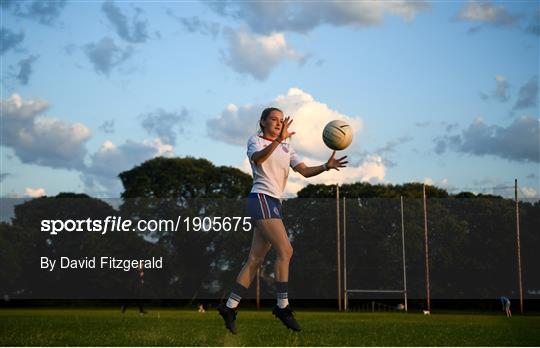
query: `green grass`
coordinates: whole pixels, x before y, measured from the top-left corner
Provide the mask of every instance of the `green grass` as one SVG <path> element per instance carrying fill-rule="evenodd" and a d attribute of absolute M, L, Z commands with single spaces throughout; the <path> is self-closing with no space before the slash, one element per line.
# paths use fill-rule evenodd
<path fill-rule="evenodd" d="M 326 311 L 297 311 L 297 317 L 303 328 L 303 332 L 295 333 L 284 328 L 280 322 L 272 316 L 269 309 L 257 311 L 251 310 L 241 310 L 237 320 L 239 335 L 232 335 L 226 331 L 220 318 L 214 309 L 202 314 L 195 311 L 151 308 L 146 316 L 141 316 L 132 307 L 123 316 L 119 310 L 105 309 L 0 309 L 0 345 L 5 346 L 207 346 L 394 346 L 540 346 L 540 316 L 531 316 L 506 318 L 501 314 L 435 314 L 431 315 L 395 313 L 341 313 Z"/>

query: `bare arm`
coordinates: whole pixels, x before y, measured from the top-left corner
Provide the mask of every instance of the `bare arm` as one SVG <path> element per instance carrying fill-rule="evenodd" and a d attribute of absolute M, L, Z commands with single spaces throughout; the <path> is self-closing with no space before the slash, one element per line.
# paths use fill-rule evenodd
<path fill-rule="evenodd" d="M 303 162 L 297 165 L 292 169 L 298 172 L 303 176 L 307 178 L 321 174 L 321 173 L 331 169 L 335 169 L 339 171 L 339 168 L 346 167 L 347 161 L 344 160 L 348 157 L 344 156 L 338 159 L 335 159 L 335 150 L 327 162 L 322 165 L 309 167 L 304 164 Z"/>
<path fill-rule="evenodd" d="M 265 161 L 282 141 L 296 133 L 294 132 L 289 133 L 288 128 L 293 120 L 289 117 L 285 117 L 282 128 L 279 136 L 269 145 L 265 148 L 261 150 L 256 152 L 251 156 L 251 160 L 256 164 L 259 165 Z"/>
<path fill-rule="evenodd" d="M 261 150 L 253 153 L 251 160 L 257 165 L 259 165 L 265 161 L 277 147 L 280 144 L 281 140 L 277 139 L 273 141 L 272 142 L 272 143 Z"/>
<path fill-rule="evenodd" d="M 293 170 L 299 173 L 306 178 L 318 175 L 325 171 L 327 171 L 326 170 L 323 163 L 323 165 L 315 166 L 310 166 L 312 167 L 307 166 L 302 162 L 294 167 Z"/>

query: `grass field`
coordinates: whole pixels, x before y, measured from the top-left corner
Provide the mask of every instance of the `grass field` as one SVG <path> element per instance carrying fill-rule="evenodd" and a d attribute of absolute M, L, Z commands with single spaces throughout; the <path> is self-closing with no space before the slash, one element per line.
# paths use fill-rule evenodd
<path fill-rule="evenodd" d="M 194 311 L 167 309 L 150 309 L 147 315 L 141 317 L 133 307 L 122 316 L 119 310 L 105 309 L 0 309 L 0 346 L 66 346 L 271 346 L 435 346 L 540 346 L 540 316 L 515 316 L 509 319 L 500 314 L 435 314 L 431 315 L 395 313 L 340 313 L 328 311 L 297 311 L 297 317 L 303 328 L 303 332 L 295 333 L 284 328 L 280 322 L 271 315 L 270 310 L 244 310 L 240 312 L 237 321 L 239 335 L 232 335 L 226 331 L 221 319 L 214 309 L 202 314 Z"/>

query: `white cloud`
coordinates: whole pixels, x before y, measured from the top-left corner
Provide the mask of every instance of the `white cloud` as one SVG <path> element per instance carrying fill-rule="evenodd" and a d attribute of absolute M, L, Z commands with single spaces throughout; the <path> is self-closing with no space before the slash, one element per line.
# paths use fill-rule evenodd
<path fill-rule="evenodd" d="M 268 104 L 282 109 L 286 115 L 292 116 L 294 120 L 289 130 L 297 132 L 291 141 L 292 146 L 305 164 L 309 166 L 320 165 L 328 160 L 332 152 L 324 144 L 322 138 L 322 130 L 327 123 L 336 119 L 342 120 L 348 123 L 353 127 L 356 136 L 348 149 L 337 154 L 338 157 L 351 153 L 358 153 L 356 140 L 363 129 L 363 120 L 357 116 L 349 116 L 332 109 L 326 104 L 318 101 L 311 95 L 298 88 L 290 88 L 286 94 L 278 96 Z M 319 184 L 352 183 L 362 181 L 368 181 L 372 183 L 384 182 L 386 167 L 381 156 L 364 154 L 361 160 L 349 161 L 348 166 L 337 171 L 332 170 L 311 178 L 305 178 L 291 170 L 288 182 L 284 192 L 284 196 L 294 196 L 298 190 L 310 183 Z M 219 117 L 208 121 L 207 128 L 210 136 L 222 141 L 235 145 L 246 146 L 247 139 L 254 134 L 262 110 L 265 106 L 249 104 L 241 106 L 229 104 Z M 246 157 L 238 168 L 251 175 L 251 167 Z"/>
<path fill-rule="evenodd" d="M 84 167 L 83 159 L 86 154 L 85 144 L 91 136 L 90 129 L 81 123 L 70 123 L 54 118 L 42 115 L 50 107 L 46 101 L 39 99 L 32 99 L 24 100 L 17 94 L 13 94 L 6 100 L 0 101 L 0 106 L 2 113 L 2 145 L 12 148 L 19 159 L 24 163 L 31 163 L 55 168 L 80 169 Z"/>
<path fill-rule="evenodd" d="M 267 104 L 282 109 L 286 116 L 291 115 L 294 120 L 289 130 L 296 132 L 291 142 L 295 150 L 299 155 L 313 158 L 320 161 L 327 159 L 331 152 L 324 144 L 322 140 L 322 132 L 325 125 L 329 122 L 337 119 L 345 121 L 351 125 L 355 133 L 349 149 L 353 149 L 356 145 L 356 140 L 363 129 L 363 120 L 357 116 L 348 116 L 330 108 L 327 104 L 317 101 L 309 94 L 298 88 L 290 88 L 286 94 L 278 96 Z M 241 106 L 230 104 L 222 113 L 220 117 L 207 121 L 207 128 L 209 135 L 214 138 L 230 144 L 245 146 L 248 138 L 256 132 L 261 111 L 266 107 L 264 106 L 249 104 Z"/>
<path fill-rule="evenodd" d="M 309 184 L 306 179 L 299 175 L 300 174 L 291 173 L 289 177 L 285 188 L 283 193 L 283 197 L 286 198 L 292 198 L 297 196 L 297 192 Z M 314 182 L 310 182 L 313 184 L 315 184 Z"/>
<path fill-rule="evenodd" d="M 423 183 L 427 185 L 434 186 L 442 188 L 448 188 L 449 186 L 448 184 L 449 182 L 447 178 L 444 178 L 440 180 L 435 180 L 430 177 L 425 177 L 423 181 Z"/>
<path fill-rule="evenodd" d="M 407 1 L 356 1 L 354 2 L 334 2 L 327 8 L 327 12 L 322 13 L 323 21 L 336 25 L 355 25 L 360 26 L 377 25 L 383 22 L 384 15 L 388 13 L 402 18 L 408 21 L 413 20 L 418 12 L 429 8 L 429 3 L 422 1 L 417 1 L 413 2 Z M 324 6 L 320 11 L 324 11 Z"/>
<path fill-rule="evenodd" d="M 393 1 L 348 1 L 340 2 L 336 1 L 320 2 L 315 5 L 308 2 L 274 2 L 258 1 L 213 3 L 209 5 L 219 14 L 228 16 L 245 21 L 254 32 L 261 33 L 267 33 L 287 31 L 292 31 L 305 33 L 321 25 L 346 26 L 362 27 L 380 25 L 384 20 L 385 15 L 392 15 L 400 17 L 407 21 L 413 20 L 418 12 L 427 10 L 431 7 L 427 1 L 415 1 L 395 0 Z"/>
<path fill-rule="evenodd" d="M 383 183 L 386 172 L 385 166 L 381 157 L 376 155 L 367 157 L 357 166 L 348 166 L 337 171 L 331 170 L 314 177 L 309 178 L 305 178 L 300 174 L 295 172 L 291 169 L 289 173 L 289 178 L 284 193 L 284 197 L 292 197 L 296 196 L 297 192 L 309 184 L 322 184 L 329 185 L 360 182 L 366 181 L 372 184 Z M 238 168 L 246 173 L 252 174 L 250 163 L 246 157 Z M 311 166 L 321 165 L 324 162 L 310 158 L 304 158 L 303 161 L 306 165 Z"/>
<path fill-rule="evenodd" d="M 247 155 L 246 157 L 243 161 L 241 165 L 237 167 L 237 168 L 246 173 L 250 175 L 252 175 L 252 172 L 249 160 L 248 161 Z"/>
<path fill-rule="evenodd" d="M 57 22 L 56 21 L 60 16 L 67 3 L 66 0 L 44 2 L 28 1 L 15 1 L 3 0 L 1 6 L 3 12 L 9 10 L 14 15 L 18 17 L 30 19 L 45 25 L 51 26 L 55 26 Z"/>
<path fill-rule="evenodd" d="M 464 6 L 456 16 L 456 19 L 466 21 L 485 23 L 488 23 L 497 26 L 512 26 L 518 23 L 521 16 L 508 12 L 507 9 L 501 6 L 495 6 L 488 2 L 472 1 Z"/>
<path fill-rule="evenodd" d="M 486 124 L 482 118 L 478 118 L 465 129 L 462 130 L 461 135 L 447 135 L 435 138 L 436 146 L 435 150 L 438 154 L 442 154 L 448 149 L 463 153 L 467 153 L 479 156 L 492 155 L 514 161 L 523 162 L 540 162 L 540 119 L 527 116 L 515 119 L 511 124 L 506 127 Z"/>
<path fill-rule="evenodd" d="M 46 194 L 45 190 L 42 188 L 37 188 L 35 189 L 31 188 L 27 187 L 29 188 L 25 188 L 25 195 L 33 198 L 37 198 L 43 196 L 47 195 Z"/>
<path fill-rule="evenodd" d="M 115 145 L 112 141 L 108 140 L 103 143 L 98 151 L 91 155 L 90 165 L 81 174 L 81 179 L 85 186 L 85 191 L 96 196 L 117 197 L 122 190 L 121 182 L 118 177 L 118 174 L 144 162 L 149 159 L 160 156 L 168 156 L 172 155 L 173 148 L 170 144 L 165 144 L 158 138 L 151 140 L 145 140 L 142 142 L 137 142 L 129 140 L 120 145 Z"/>
<path fill-rule="evenodd" d="M 169 144 L 163 143 L 163 142 L 160 138 L 156 138 L 151 140 L 146 139 L 143 141 L 143 145 L 153 148 L 157 151 L 156 157 L 157 156 L 166 156 L 164 157 L 172 156 L 173 152 L 173 146 Z"/>
<path fill-rule="evenodd" d="M 228 41 L 227 51 L 224 55 L 224 62 L 234 70 L 240 73 L 246 73 L 261 81 L 267 79 L 271 71 L 284 60 L 302 61 L 305 57 L 293 49 L 287 44 L 283 33 L 274 33 L 267 35 L 261 35 L 253 33 L 248 30 L 235 30 L 228 28 L 224 31 Z"/>
<path fill-rule="evenodd" d="M 141 115 L 142 120 L 141 125 L 149 134 L 157 136 L 166 143 L 175 146 L 177 135 L 183 133 L 184 131 L 182 124 L 188 119 L 188 112 L 185 108 L 180 111 L 167 111 L 161 108 L 158 108 L 151 112 Z"/>
<path fill-rule="evenodd" d="M 469 191 L 479 195 L 479 193 L 497 195 L 509 199 L 515 199 L 515 187 L 513 181 L 508 181 L 504 178 L 492 176 L 489 176 L 482 179 L 476 179 L 472 181 L 473 186 L 469 188 L 460 188 L 459 191 Z M 518 199 L 523 200 L 538 199 L 538 187 L 530 187 L 518 185 Z"/>
<path fill-rule="evenodd" d="M 294 121 L 289 128 L 297 133 L 292 138 L 291 143 L 298 154 L 318 160 L 326 160 L 331 152 L 322 141 L 322 132 L 326 124 L 333 120 L 341 120 L 350 124 L 354 132 L 353 141 L 349 149 L 354 148 L 359 135 L 363 130 L 363 123 L 362 118 L 345 115 L 336 110 L 331 109 L 327 104 L 317 101 L 309 94 L 298 88 L 290 88 L 286 95 L 280 95 L 274 101 L 275 105 L 284 111 L 285 115 L 289 115 L 293 117 Z"/>
<path fill-rule="evenodd" d="M 131 43 L 141 43 L 146 41 L 148 38 L 147 20 L 140 19 L 140 15 L 144 13 L 143 9 L 137 8 L 135 10 L 135 15 L 131 18 L 122 13 L 121 9 L 115 5 L 113 1 L 105 1 L 102 5 L 101 9 L 105 13 L 107 18 L 114 27 L 118 35 L 123 39 Z"/>
<path fill-rule="evenodd" d="M 99 152 L 103 153 L 116 151 L 116 146 L 112 141 L 108 140 L 106 140 L 102 145 L 100 149 L 99 148 Z"/>
<path fill-rule="evenodd" d="M 534 188 L 528 187 L 520 187 L 521 193 L 525 196 L 521 198 L 536 198 L 538 197 L 538 193 L 537 192 Z"/>
<path fill-rule="evenodd" d="M 90 136 L 90 131 L 83 123 L 70 123 L 54 118 L 41 115 L 49 108 L 49 104 L 45 101 L 38 99 L 23 100 L 18 94 L 14 94 L 8 99 L 1 102 L 2 120 L 3 128 L 1 145 L 12 148 L 17 157 L 24 163 L 29 163 L 57 168 L 72 169 L 78 171 L 87 193 L 98 196 L 117 197 L 122 189 L 118 174 L 149 159 L 159 156 L 173 156 L 173 146 L 164 142 L 161 138 L 147 139 L 140 142 L 129 140 L 122 144 L 116 145 L 110 140 L 106 140 L 96 152 L 90 155 L 88 164 L 84 163 L 87 152 L 86 143 Z M 40 189 L 27 188 L 26 192 L 28 196 L 41 193 Z"/>
<path fill-rule="evenodd" d="M 84 51 L 90 61 L 93 65 L 96 72 L 108 76 L 114 68 L 120 65 L 134 54 L 134 49 L 130 46 L 123 48 L 120 46 L 116 45 L 113 39 L 109 37 L 103 37 L 98 43 L 89 43 L 84 46 Z"/>
<path fill-rule="evenodd" d="M 229 104 L 222 112 L 219 117 L 208 120 L 206 126 L 209 137 L 231 144 L 245 146 L 247 141 L 248 137 L 256 132 L 258 128 L 260 114 L 264 108 L 263 106 L 249 104 L 241 106 L 237 106 L 233 104 Z"/>
<path fill-rule="evenodd" d="M 426 177 L 425 179 L 424 177 L 424 182 L 422 182 L 426 185 L 434 185 L 434 183 L 433 179 L 429 178 L 431 177 Z"/>
<path fill-rule="evenodd" d="M 494 93 L 493 91 L 493 96 L 498 100 L 502 102 L 504 102 L 508 101 L 510 97 L 509 92 L 510 85 L 509 84 L 505 77 L 497 74 L 496 79 L 496 87 Z"/>
<path fill-rule="evenodd" d="M 533 75 L 529 80 L 529 81 L 522 86 L 518 94 L 518 98 L 512 110 L 519 110 L 529 108 L 534 108 L 537 106 L 539 95 L 538 75 Z"/>
<path fill-rule="evenodd" d="M 13 93 L 7 101 L 2 101 L 2 108 L 3 114 L 7 117 L 13 117 L 17 116 L 21 119 L 32 119 L 35 115 L 45 111 L 49 108 L 49 103 L 41 99 L 31 99 L 23 101 L 20 95 Z"/>
<path fill-rule="evenodd" d="M 2 27 L 0 30 L 0 39 L 2 43 L 0 47 L 0 56 L 11 49 L 14 49 L 21 44 L 24 40 L 25 34 L 22 30 L 18 33 L 16 33 L 6 28 Z"/>
<path fill-rule="evenodd" d="M 386 173 L 386 169 L 380 156 L 373 155 L 367 157 L 357 166 L 348 166 L 339 170 L 331 170 L 314 177 L 309 178 L 305 178 L 299 174 L 291 170 L 291 174 L 284 193 L 285 197 L 295 195 L 297 191 L 309 184 L 322 184 L 329 185 L 362 182 L 368 182 L 372 184 L 380 183 L 384 182 L 384 178 Z M 308 158 L 303 161 L 309 166 L 314 166 L 323 164 L 320 161 Z"/>

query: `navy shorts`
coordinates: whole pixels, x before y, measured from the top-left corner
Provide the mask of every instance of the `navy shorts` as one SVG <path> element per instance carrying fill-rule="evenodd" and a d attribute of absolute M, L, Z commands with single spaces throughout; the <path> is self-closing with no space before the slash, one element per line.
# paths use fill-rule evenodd
<path fill-rule="evenodd" d="M 281 203 L 279 199 L 270 196 L 262 193 L 251 193 L 248 195 L 246 211 L 247 209 L 247 214 L 254 221 L 262 219 L 271 219 L 273 218 L 282 219 L 282 212 Z"/>

